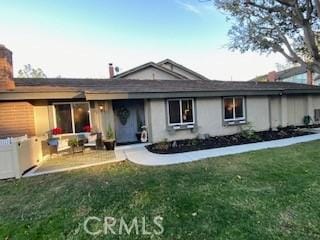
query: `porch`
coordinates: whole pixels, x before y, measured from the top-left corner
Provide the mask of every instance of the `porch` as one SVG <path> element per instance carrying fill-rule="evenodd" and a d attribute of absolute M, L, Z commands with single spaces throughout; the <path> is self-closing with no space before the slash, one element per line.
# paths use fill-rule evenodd
<path fill-rule="evenodd" d="M 126 160 L 125 153 L 121 150 L 110 151 L 102 150 L 91 150 L 81 153 L 58 155 L 53 157 L 49 157 L 41 162 L 34 168 L 29 171 L 22 176 L 27 177 L 47 174 L 60 172 L 67 171 L 89 167 L 94 166 L 119 162 Z"/>

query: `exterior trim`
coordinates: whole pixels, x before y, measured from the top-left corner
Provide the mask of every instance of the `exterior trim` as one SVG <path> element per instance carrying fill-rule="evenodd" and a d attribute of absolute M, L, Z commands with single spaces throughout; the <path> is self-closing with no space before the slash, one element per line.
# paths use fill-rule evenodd
<path fill-rule="evenodd" d="M 85 99 L 85 95 L 84 92 L 74 91 L 65 91 L 61 92 L 57 91 L 43 92 L 13 92 L 15 91 L 10 92 L 6 91 L 8 92 L 0 92 L 0 100 L 37 100 L 46 99 L 44 100 L 53 99 Z"/>
<path fill-rule="evenodd" d="M 316 90 L 309 92 L 311 90 L 300 91 L 302 90 L 284 92 L 281 90 L 261 90 L 257 91 L 252 90 L 244 91 L 238 90 L 240 91 L 210 91 L 188 92 L 172 92 L 150 93 L 102 93 L 86 92 L 85 96 L 87 100 L 101 100 L 124 99 L 140 99 L 145 98 L 150 99 L 165 98 L 163 99 L 170 98 L 181 98 L 214 97 L 218 97 L 239 96 L 266 96 L 273 95 L 271 96 L 292 95 L 300 95 L 313 93 L 314 94 L 320 94 L 320 90 Z"/>
<path fill-rule="evenodd" d="M 231 126 L 247 124 L 247 98 L 244 96 L 230 96 L 228 97 L 222 97 L 221 100 L 222 120 L 223 126 Z M 236 97 L 242 97 L 243 109 L 244 107 L 243 112 L 244 117 L 243 118 L 239 118 L 227 120 L 225 118 L 224 101 L 226 99 L 233 99 L 233 102 Z M 234 113 L 235 115 L 235 111 L 234 109 Z"/>
<path fill-rule="evenodd" d="M 90 103 L 85 101 L 86 102 L 56 102 L 52 103 L 53 109 L 53 115 L 52 113 L 53 119 L 53 124 L 55 129 L 57 127 L 56 116 L 56 105 L 70 105 L 71 110 L 72 128 L 73 132 L 72 133 L 68 133 L 62 134 L 60 135 L 67 135 L 80 134 L 85 132 L 76 133 L 75 130 L 74 117 L 73 104 L 87 104 L 89 109 L 89 120 L 90 126 L 92 126 L 92 122 L 91 109 Z"/>
<path fill-rule="evenodd" d="M 166 99 L 164 102 L 165 108 L 165 110 L 166 128 L 168 132 L 172 133 L 176 131 L 183 130 L 188 130 L 195 131 L 196 128 L 197 130 L 197 114 L 196 99 L 192 98 L 174 98 L 170 99 Z M 173 100 L 190 100 L 192 99 L 193 101 L 193 123 L 177 124 L 170 125 L 169 122 L 169 112 L 168 101 Z"/>
<path fill-rule="evenodd" d="M 228 91 L 214 91 L 180 92 L 139 92 L 135 93 L 117 92 L 93 92 L 89 91 L 85 92 L 73 91 L 56 92 L 58 91 L 42 92 L 11 92 L 7 91 L 3 92 L 0 92 L 0 100 L 4 101 L 19 100 L 39 100 L 43 99 L 47 100 L 54 99 L 71 99 L 102 100 L 125 99 L 141 99 L 145 98 L 149 99 L 170 98 L 185 98 L 208 97 L 217 97 L 240 96 L 269 96 L 294 95 L 315 94 L 320 95 L 320 89 L 308 89 L 306 90 L 250 90 Z"/>
<path fill-rule="evenodd" d="M 195 123 L 195 111 L 194 113 L 195 106 L 194 99 L 192 98 L 176 98 L 174 99 L 167 99 L 166 102 L 167 121 L 167 125 L 170 127 L 180 126 L 187 125 L 194 125 Z M 170 123 L 169 106 L 169 102 L 171 101 L 179 101 L 180 108 L 180 123 L 172 124 Z M 181 122 L 182 120 L 182 101 L 184 100 L 192 100 L 192 107 L 193 121 L 191 122 L 187 122 L 185 123 Z"/>

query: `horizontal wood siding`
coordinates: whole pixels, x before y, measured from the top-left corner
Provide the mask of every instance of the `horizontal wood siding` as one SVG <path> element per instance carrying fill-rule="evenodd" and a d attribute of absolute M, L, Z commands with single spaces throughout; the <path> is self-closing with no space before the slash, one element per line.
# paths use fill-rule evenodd
<path fill-rule="evenodd" d="M 26 102 L 0 102 L 0 137 L 16 136 L 20 136 L 26 134 L 29 136 L 35 136 L 34 116 L 33 107 L 30 103 Z"/>

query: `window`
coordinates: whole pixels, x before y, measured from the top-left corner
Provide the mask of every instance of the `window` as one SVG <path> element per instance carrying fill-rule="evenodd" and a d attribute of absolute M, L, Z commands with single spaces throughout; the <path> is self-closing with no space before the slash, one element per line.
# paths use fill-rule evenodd
<path fill-rule="evenodd" d="M 58 104 L 54 104 L 55 112 L 55 127 L 60 128 L 61 128 L 64 134 L 69 133 L 79 133 L 84 132 L 84 127 L 89 125 L 90 127 L 90 111 L 89 104 L 87 103 L 56 103 Z"/>
<path fill-rule="evenodd" d="M 224 103 L 224 121 L 228 121 L 245 120 L 245 115 L 244 108 L 245 110 L 244 103 L 244 98 L 242 97 L 229 97 L 223 99 Z"/>
<path fill-rule="evenodd" d="M 168 103 L 168 115 L 169 125 L 171 126 L 176 125 L 180 125 L 193 124 L 194 122 L 194 103 L 193 99 L 171 99 L 173 100 L 168 100 L 167 105 Z"/>

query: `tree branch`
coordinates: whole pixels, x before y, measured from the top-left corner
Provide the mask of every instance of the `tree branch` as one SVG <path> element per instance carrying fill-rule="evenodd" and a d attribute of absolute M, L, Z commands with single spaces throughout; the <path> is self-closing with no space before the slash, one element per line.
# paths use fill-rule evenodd
<path fill-rule="evenodd" d="M 319 19 L 320 17 L 320 0 L 314 0 L 315 4 L 314 2 L 316 9 L 317 14 L 316 12 L 317 15 Z"/>

